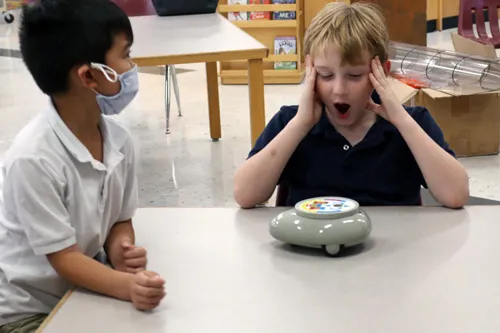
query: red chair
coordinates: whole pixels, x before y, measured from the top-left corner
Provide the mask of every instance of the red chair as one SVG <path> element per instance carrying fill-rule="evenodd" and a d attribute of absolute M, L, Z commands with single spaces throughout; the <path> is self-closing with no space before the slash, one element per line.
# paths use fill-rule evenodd
<path fill-rule="evenodd" d="M 117 5 L 130 17 L 135 16 L 139 16 L 156 15 L 156 12 L 151 0 L 110 0 Z"/>
<path fill-rule="evenodd" d="M 500 31 L 498 23 L 498 17 L 497 10 L 500 6 L 500 0 L 460 0 L 460 4 L 458 30 L 458 34 L 463 37 L 476 41 L 483 44 L 490 44 L 495 46 L 495 48 L 500 47 Z M 484 16 L 484 9 L 488 9 L 488 18 L 490 26 L 491 36 L 488 35 L 486 28 Z M 477 36 L 475 33 L 473 27 L 473 15 L 475 14 Z"/>
<path fill-rule="evenodd" d="M 165 104 L 166 126 L 166 133 L 170 134 L 170 112 L 171 90 L 170 79 L 173 84 L 175 96 L 178 108 L 178 115 L 182 116 L 180 101 L 180 97 L 176 72 L 174 65 L 167 65 L 165 68 Z M 157 15 L 156 10 L 151 0 L 110 0 L 124 11 L 129 17 L 138 16 L 144 16 Z"/>

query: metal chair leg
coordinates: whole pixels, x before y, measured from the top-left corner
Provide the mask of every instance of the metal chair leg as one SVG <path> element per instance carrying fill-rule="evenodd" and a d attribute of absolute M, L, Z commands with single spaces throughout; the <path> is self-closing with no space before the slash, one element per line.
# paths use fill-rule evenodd
<path fill-rule="evenodd" d="M 178 108 L 178 116 L 182 116 L 181 106 L 180 101 L 180 96 L 176 72 L 174 65 L 170 65 L 171 69 L 171 73 L 172 81 L 174 89 L 174 92 Z"/>
<path fill-rule="evenodd" d="M 171 66 L 165 66 L 165 105 L 166 125 L 166 134 L 170 134 L 170 117 L 171 87 L 169 78 L 171 77 Z"/>

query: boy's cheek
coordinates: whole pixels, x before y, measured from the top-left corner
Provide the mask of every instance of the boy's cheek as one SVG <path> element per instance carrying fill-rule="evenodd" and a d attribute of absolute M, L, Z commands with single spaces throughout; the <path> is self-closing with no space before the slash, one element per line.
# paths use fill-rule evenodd
<path fill-rule="evenodd" d="M 98 88 L 97 87 L 97 91 L 103 95 L 108 96 L 113 96 L 120 92 L 121 85 L 119 81 L 113 83 L 108 81 L 105 82 L 100 84 Z"/>
<path fill-rule="evenodd" d="M 318 94 L 320 99 L 324 104 L 328 99 L 330 94 L 328 93 L 332 91 L 332 90 L 333 89 L 326 84 L 319 81 L 321 80 L 318 80 L 316 84 L 316 91 Z"/>

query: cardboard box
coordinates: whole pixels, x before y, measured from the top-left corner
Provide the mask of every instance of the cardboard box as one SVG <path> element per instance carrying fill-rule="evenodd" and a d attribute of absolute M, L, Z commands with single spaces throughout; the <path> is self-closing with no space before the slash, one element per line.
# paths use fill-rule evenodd
<path fill-rule="evenodd" d="M 451 32 L 450 34 L 455 51 L 459 53 L 472 54 L 488 58 L 496 58 L 497 56 L 496 51 L 493 45 L 482 44 L 473 40 L 461 36 L 456 32 Z"/>
<path fill-rule="evenodd" d="M 423 106 L 427 108 L 444 133 L 445 139 L 458 157 L 491 155 L 500 153 L 500 104 L 499 91 L 490 92 L 479 94 L 465 95 L 446 93 L 430 89 L 417 90 L 394 79 L 390 79 L 393 89 L 403 104 L 409 105 L 413 97 L 416 106 Z"/>
<path fill-rule="evenodd" d="M 446 140 L 458 156 L 477 156 L 498 154 L 500 142 L 500 102 L 498 92 L 471 95 L 467 96 L 454 96 L 430 89 L 424 89 L 419 93 L 416 104 L 425 106 L 431 113 L 443 132 Z"/>

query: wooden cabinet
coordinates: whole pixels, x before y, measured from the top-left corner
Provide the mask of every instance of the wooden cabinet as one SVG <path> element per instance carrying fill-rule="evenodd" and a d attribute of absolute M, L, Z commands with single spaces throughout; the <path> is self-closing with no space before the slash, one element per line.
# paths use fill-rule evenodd
<path fill-rule="evenodd" d="M 425 46 L 427 42 L 427 14 L 426 9 L 427 5 L 426 1 L 420 0 L 369 0 L 369 2 L 378 4 L 383 10 L 386 19 L 391 40 L 399 42 L 402 42 L 416 45 Z M 367 0 L 352 0 L 351 3 L 365 1 Z"/>
<path fill-rule="evenodd" d="M 305 26 L 307 30 L 307 28 L 310 24 L 312 20 L 324 6 L 326 6 L 328 3 L 335 2 L 335 1 L 329 0 L 306 0 L 305 2 L 304 15 Z M 350 2 L 350 0 L 338 0 L 337 2 L 351 3 Z"/>
<path fill-rule="evenodd" d="M 426 0 L 427 4 L 427 15 L 426 17 L 428 21 L 431 20 L 437 20 L 439 16 L 439 8 L 440 0 Z"/>
<path fill-rule="evenodd" d="M 438 17 L 440 1 L 447 1 L 445 0 L 347 0 L 338 0 L 336 1 L 347 3 L 363 2 L 366 1 L 378 4 L 382 7 L 387 23 L 391 40 L 409 43 L 412 44 L 425 46 L 427 38 L 427 22 L 429 15 L 435 19 Z M 332 2 L 332 0 L 305 0 L 304 16 L 305 27 L 308 27 L 312 19 L 327 3 Z M 428 14 L 427 10 L 428 5 L 431 9 Z M 449 0 L 458 2 L 460 0 Z"/>
<path fill-rule="evenodd" d="M 442 18 L 444 18 L 458 16 L 460 3 L 460 0 L 440 0 L 442 3 Z"/>

